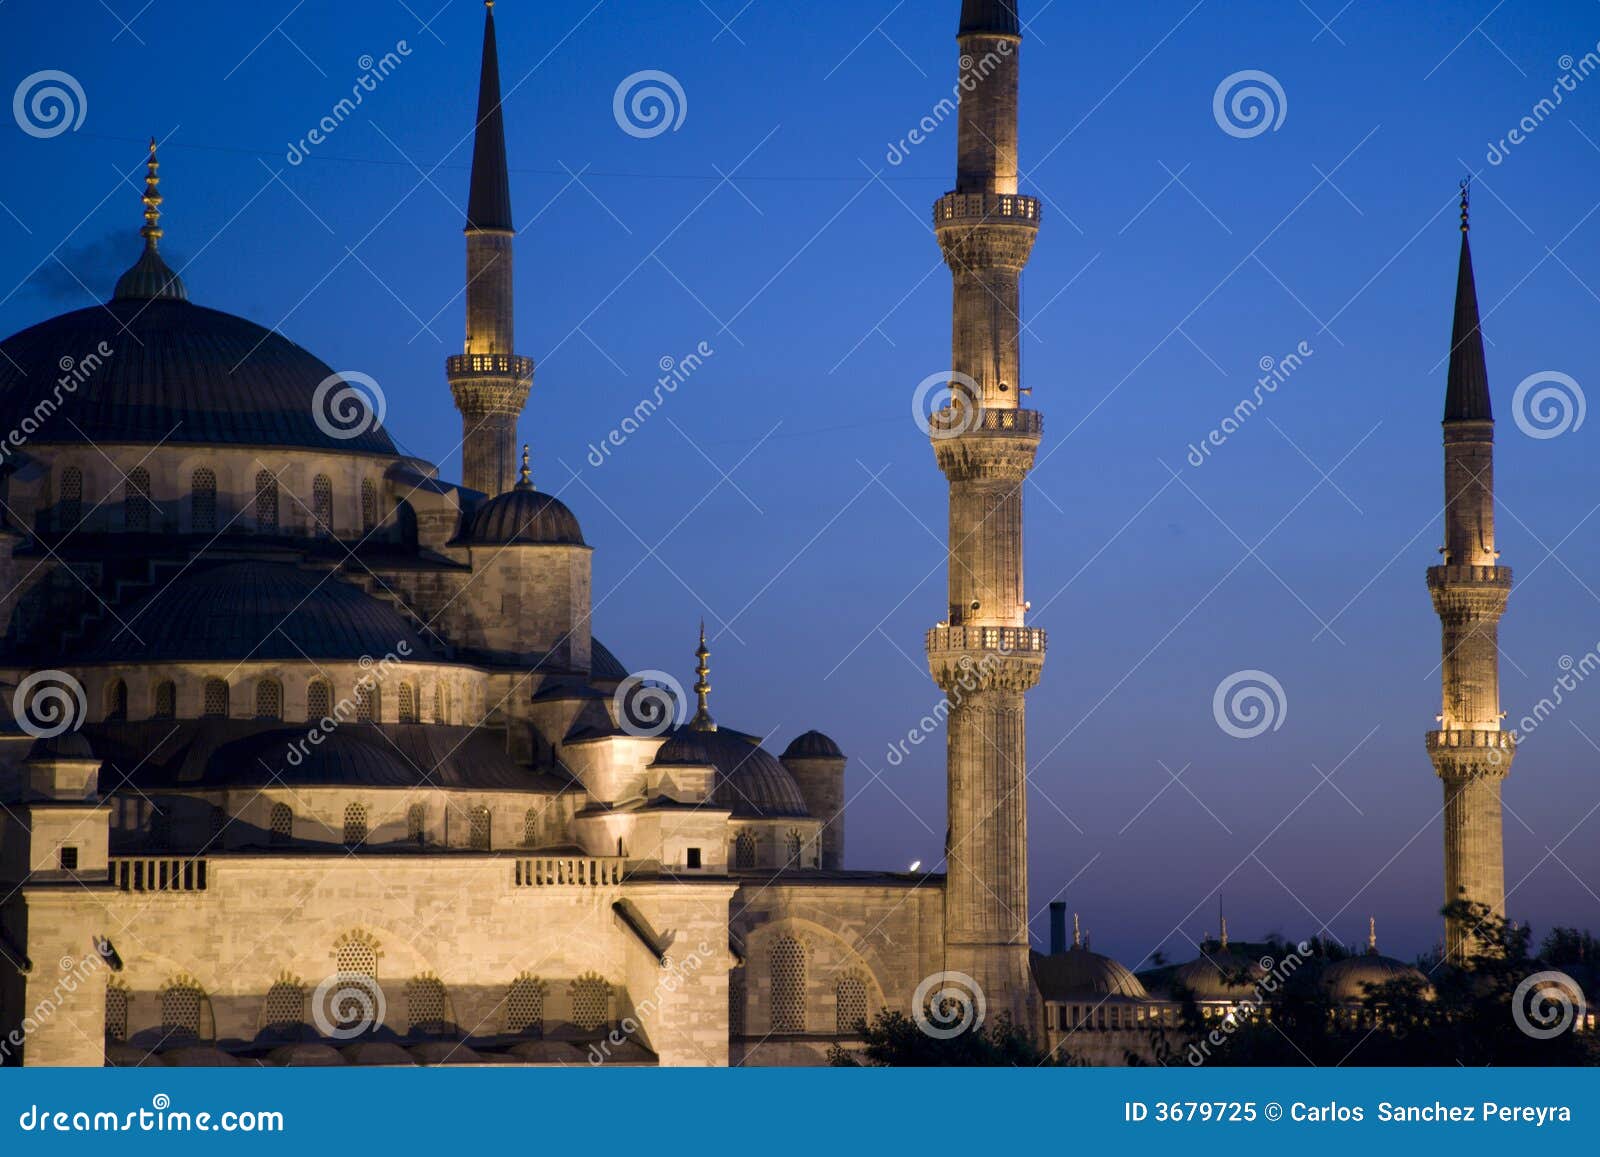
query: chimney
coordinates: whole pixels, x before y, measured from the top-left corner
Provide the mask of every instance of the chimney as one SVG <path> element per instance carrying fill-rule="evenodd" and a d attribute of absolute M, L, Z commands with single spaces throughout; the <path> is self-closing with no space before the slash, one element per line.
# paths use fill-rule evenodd
<path fill-rule="evenodd" d="M 1067 950 L 1066 923 L 1066 903 L 1062 901 L 1052 901 L 1050 905 L 1050 955 L 1064 954 Z"/>

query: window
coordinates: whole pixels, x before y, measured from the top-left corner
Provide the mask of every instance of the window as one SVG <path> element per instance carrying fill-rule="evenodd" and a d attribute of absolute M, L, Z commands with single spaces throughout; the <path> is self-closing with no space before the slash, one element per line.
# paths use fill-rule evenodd
<path fill-rule="evenodd" d="M 204 685 L 204 703 L 203 714 L 207 717 L 227 717 L 229 713 L 229 689 L 227 683 L 220 679 L 207 679 Z"/>
<path fill-rule="evenodd" d="M 539 829 L 542 810 L 537 807 L 530 807 L 525 813 L 523 843 L 525 847 L 533 848 L 539 846 Z"/>
<path fill-rule="evenodd" d="M 791 936 L 782 936 L 773 943 L 770 958 L 772 989 L 771 1025 L 773 1033 L 803 1033 L 805 1029 L 805 954 L 802 945 Z"/>
<path fill-rule="evenodd" d="M 282 803 L 272 805 L 269 821 L 270 842 L 275 845 L 283 845 L 291 842 L 293 831 L 293 812 L 289 806 Z"/>
<path fill-rule="evenodd" d="M 446 991 L 441 981 L 433 977 L 418 977 L 406 985 L 407 1016 L 412 1032 L 434 1035 L 444 1033 L 449 1027 L 446 1011 Z"/>
<path fill-rule="evenodd" d="M 126 475 L 124 490 L 124 509 L 126 530 L 134 532 L 146 532 L 150 530 L 152 509 L 150 497 L 151 486 L 149 471 L 142 467 L 137 467 Z"/>
<path fill-rule="evenodd" d="M 361 502 L 363 531 L 371 532 L 377 525 L 377 508 L 375 488 L 371 480 L 364 480 L 361 485 Z"/>
<path fill-rule="evenodd" d="M 686 858 L 686 864 L 689 869 L 700 869 L 702 866 L 702 850 L 698 847 L 692 847 L 687 849 Z"/>
<path fill-rule="evenodd" d="M 356 686 L 356 720 L 363 722 L 374 722 L 379 720 L 381 711 L 380 690 L 371 680 L 369 676 L 363 676 Z"/>
<path fill-rule="evenodd" d="M 128 1035 L 129 991 L 117 985 L 110 985 L 106 991 L 106 1035 L 108 1040 L 116 1042 L 126 1041 Z"/>
<path fill-rule="evenodd" d="M 604 979 L 592 973 L 573 981 L 571 986 L 572 1014 L 573 1023 L 586 1032 L 591 1032 L 609 1020 L 609 1003 L 610 987 Z"/>
<path fill-rule="evenodd" d="M 282 718 L 282 686 L 276 679 L 264 678 L 257 681 L 255 692 L 255 715 L 258 720 L 277 720 Z"/>
<path fill-rule="evenodd" d="M 543 1037 L 544 1001 L 544 984 L 535 977 L 524 975 L 514 981 L 508 990 L 506 1032 L 514 1034 L 521 1034 L 536 1038 Z"/>
<path fill-rule="evenodd" d="M 434 722 L 440 724 L 448 723 L 447 709 L 448 705 L 448 694 L 442 681 L 434 684 L 433 701 L 433 714 Z"/>
<path fill-rule="evenodd" d="M 836 987 L 836 1032 L 840 1035 L 860 1035 L 867 1016 L 867 996 L 865 983 L 859 976 L 852 975 L 841 978 Z"/>
<path fill-rule="evenodd" d="M 481 805 L 471 808 L 469 815 L 469 842 L 472 850 L 483 851 L 491 851 L 491 812 L 487 807 Z"/>
<path fill-rule="evenodd" d="M 75 530 L 83 518 L 82 498 L 83 494 L 83 477 L 81 469 L 74 467 L 68 467 L 63 471 L 60 492 L 60 501 L 58 511 L 58 530 L 64 533 Z"/>
<path fill-rule="evenodd" d="M 335 947 L 336 972 L 340 975 L 376 979 L 377 948 L 373 942 L 358 934 L 342 937 Z"/>
<path fill-rule="evenodd" d="M 188 981 L 177 981 L 162 991 L 160 997 L 161 1026 L 164 1038 L 168 1040 L 192 1040 L 200 1038 L 203 994 L 197 985 Z"/>
<path fill-rule="evenodd" d="M 399 687 L 398 702 L 398 719 L 400 723 L 415 723 L 419 722 L 416 690 L 415 686 L 408 682 L 402 682 Z"/>
<path fill-rule="evenodd" d="M 74 871 L 78 868 L 79 850 L 76 846 L 64 846 L 59 849 L 58 858 L 59 868 L 64 871 Z"/>
<path fill-rule="evenodd" d="M 193 471 L 191 477 L 191 523 L 193 532 L 211 534 L 217 532 L 217 476 L 210 468 L 200 468 Z"/>
<path fill-rule="evenodd" d="M 307 686 L 307 720 L 314 722 L 329 716 L 331 712 L 331 686 L 325 679 L 313 678 Z"/>
<path fill-rule="evenodd" d="M 728 1015 L 730 1035 L 736 1037 L 745 1035 L 746 980 L 744 967 L 730 969 L 728 976 Z"/>
<path fill-rule="evenodd" d="M 273 984 L 267 992 L 263 1012 L 263 1025 L 267 1032 L 283 1033 L 303 1026 L 306 997 L 306 989 L 295 981 L 284 979 Z"/>
<path fill-rule="evenodd" d="M 799 867 L 803 844 L 802 834 L 797 830 L 790 830 L 787 836 L 788 866 L 793 867 Z"/>
<path fill-rule="evenodd" d="M 349 803 L 345 809 L 343 824 L 343 843 L 348 846 L 358 846 L 366 841 L 368 834 L 368 820 L 366 808 L 361 803 Z"/>
<path fill-rule="evenodd" d="M 407 814 L 407 833 L 408 839 L 420 846 L 425 843 L 426 819 L 425 807 L 419 803 L 410 807 Z"/>
<path fill-rule="evenodd" d="M 757 849 L 756 839 L 753 833 L 747 829 L 739 833 L 735 843 L 735 866 L 740 869 L 752 869 L 756 867 Z"/>
<path fill-rule="evenodd" d="M 167 720 L 175 718 L 176 710 L 176 688 L 174 682 L 168 680 L 159 682 L 154 689 L 153 715 L 154 719 Z"/>
<path fill-rule="evenodd" d="M 120 679 L 112 681 L 106 688 L 106 713 L 105 717 L 107 721 L 126 721 L 128 712 L 128 693 L 126 683 Z"/>
<path fill-rule="evenodd" d="M 332 534 L 333 526 L 333 500 L 331 479 L 326 475 L 320 474 L 315 477 L 313 484 L 313 516 L 315 524 L 314 529 L 318 535 L 327 536 Z"/>
<path fill-rule="evenodd" d="M 277 480 L 270 471 L 264 469 L 258 472 L 255 482 L 255 509 L 257 528 L 261 533 L 276 533 L 279 527 L 279 496 Z"/>

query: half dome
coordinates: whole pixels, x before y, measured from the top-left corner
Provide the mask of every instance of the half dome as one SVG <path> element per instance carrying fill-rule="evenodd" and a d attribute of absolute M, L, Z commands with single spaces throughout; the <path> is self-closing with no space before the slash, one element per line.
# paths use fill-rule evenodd
<path fill-rule="evenodd" d="M 521 485 L 485 502 L 467 516 L 454 545 L 498 546 L 507 545 L 585 545 L 577 518 L 567 507 L 552 495 Z"/>

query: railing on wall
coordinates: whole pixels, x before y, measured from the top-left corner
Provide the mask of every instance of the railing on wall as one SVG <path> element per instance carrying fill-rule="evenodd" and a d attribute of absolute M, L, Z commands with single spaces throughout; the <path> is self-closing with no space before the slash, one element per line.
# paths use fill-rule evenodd
<path fill-rule="evenodd" d="M 620 884 L 623 879 L 626 860 L 621 857 L 565 857 L 517 858 L 514 868 L 514 885 L 518 887 L 544 887 L 561 886 L 596 887 Z"/>
<path fill-rule="evenodd" d="M 108 875 L 110 884 L 126 892 L 200 892 L 207 890 L 208 864 L 207 860 L 178 857 L 110 857 Z"/>

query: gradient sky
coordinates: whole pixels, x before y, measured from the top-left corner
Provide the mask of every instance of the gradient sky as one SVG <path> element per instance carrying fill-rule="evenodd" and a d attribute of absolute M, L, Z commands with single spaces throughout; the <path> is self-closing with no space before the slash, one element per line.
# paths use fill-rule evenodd
<path fill-rule="evenodd" d="M 1384 949 L 1410 957 L 1439 938 L 1442 796 L 1421 742 L 1438 710 L 1439 631 L 1423 580 L 1440 538 L 1442 404 L 1457 251 L 1456 180 L 1477 171 L 1473 239 L 1499 433 L 1500 550 L 1519 580 L 1503 628 L 1503 705 L 1515 721 L 1600 640 L 1600 418 L 1552 440 L 1526 437 L 1512 420 L 1512 392 L 1527 375 L 1556 370 L 1594 387 L 1600 343 L 1600 76 L 1585 81 L 1497 165 L 1486 155 L 1600 39 L 1600 6 L 1583 0 L 1284 1 L 1026 0 L 1023 57 L 1024 190 L 1045 199 L 1045 226 L 1025 278 L 1025 374 L 1047 434 L 1028 492 L 1028 594 L 1052 644 L 1042 684 L 1030 697 L 1032 902 L 1067 898 L 1100 948 L 1133 964 L 1158 947 L 1186 959 L 1224 904 L 1235 936 L 1327 931 L 1353 942 L 1375 914 Z M 505 0 L 497 8 L 516 217 L 519 346 L 540 364 L 523 426 L 539 483 L 577 511 L 595 553 L 596 632 L 633 668 L 667 668 L 689 683 L 697 620 L 712 630 L 716 717 L 782 745 L 809 726 L 827 730 L 850 754 L 849 866 L 936 864 L 945 831 L 942 733 L 894 767 L 885 754 L 939 699 L 922 663 L 922 632 L 944 613 L 945 485 L 909 405 L 918 382 L 949 367 L 950 285 L 929 226 L 929 205 L 954 182 L 953 122 L 892 165 L 886 155 L 953 88 L 956 0 Z M 379 380 L 396 442 L 459 476 L 458 428 L 441 363 L 461 342 L 464 201 L 483 9 L 475 0 L 267 3 L 13 1 L 0 9 L 4 90 L 41 68 L 69 71 L 86 92 L 82 127 L 49 140 L 0 131 L 0 333 L 88 303 L 137 255 L 142 141 L 161 136 L 166 242 L 195 300 L 278 328 L 334 366 Z M 1600 928 L 1600 679 L 1527 739 L 1505 791 L 1508 907 L 1542 933 L 1554 920 Z M 1281 728 L 1249 741 L 1224 735 L 1211 713 L 1217 684 L 1244 668 L 1271 672 L 1288 698 Z M 675 76 L 688 101 L 680 129 L 643 140 L 618 128 L 612 97 L 622 78 L 649 68 Z M 1218 128 L 1212 96 L 1225 76 L 1249 68 L 1275 76 L 1288 106 L 1278 129 L 1243 140 Z M 715 355 L 598 469 L 586 457 L 653 387 L 659 364 L 704 342 Z M 1260 361 L 1315 352 L 1200 469 L 1185 457 L 1254 388 Z M 306 161 L 285 154 L 400 40 L 410 55 Z"/>

